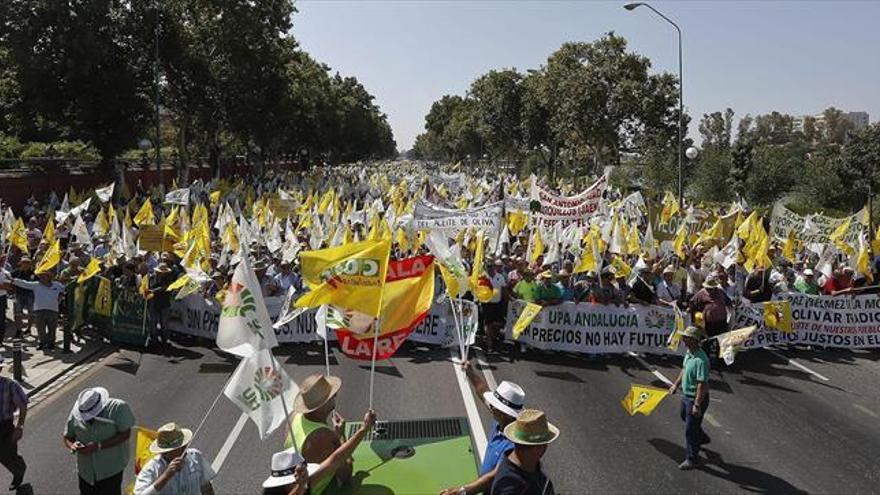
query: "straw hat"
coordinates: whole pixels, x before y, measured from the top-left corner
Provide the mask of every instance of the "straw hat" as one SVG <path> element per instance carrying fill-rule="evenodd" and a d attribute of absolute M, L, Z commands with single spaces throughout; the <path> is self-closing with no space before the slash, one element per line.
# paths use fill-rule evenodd
<path fill-rule="evenodd" d="M 679 334 L 683 337 L 688 337 L 696 339 L 700 339 L 702 335 L 702 330 L 695 326 L 689 326 L 683 331 Z"/>
<path fill-rule="evenodd" d="M 325 376 L 321 374 L 314 374 L 305 378 L 299 386 L 300 393 L 295 397 L 294 408 L 296 412 L 305 413 L 313 412 L 321 407 L 337 394 L 342 385 L 341 379 L 334 376 Z"/>
<path fill-rule="evenodd" d="M 545 445 L 550 443 L 557 439 L 559 435 L 559 431 L 557 427 L 548 422 L 544 413 L 540 410 L 526 409 L 519 414 L 514 422 L 506 426 L 504 430 L 505 437 L 515 444 L 526 445 Z"/>
<path fill-rule="evenodd" d="M 188 445 L 192 439 L 193 434 L 191 430 L 184 428 L 180 428 L 176 423 L 172 422 L 166 424 L 159 428 L 157 437 L 150 445 L 149 449 L 151 453 L 158 454 L 172 451 Z"/>
<path fill-rule="evenodd" d="M 711 276 L 706 279 L 702 285 L 705 288 L 709 289 L 720 288 L 720 285 L 717 277 L 713 276 Z"/>

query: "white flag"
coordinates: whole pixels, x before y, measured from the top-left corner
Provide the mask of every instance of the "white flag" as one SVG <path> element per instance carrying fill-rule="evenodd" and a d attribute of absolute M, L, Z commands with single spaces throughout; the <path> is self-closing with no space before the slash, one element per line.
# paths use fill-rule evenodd
<path fill-rule="evenodd" d="M 282 327 L 293 320 L 309 308 L 298 308 L 293 305 L 300 294 L 297 294 L 296 289 L 292 284 L 287 291 L 285 300 L 278 317 L 276 321 L 273 325 L 273 328 L 277 329 Z"/>
<path fill-rule="evenodd" d="M 322 339 L 327 340 L 327 319 L 328 305 L 325 304 L 320 306 L 315 315 L 316 328 L 316 332 Z"/>
<path fill-rule="evenodd" d="M 256 424 L 261 439 L 265 439 L 286 420 L 282 394 L 289 400 L 295 395 L 295 387 L 286 373 L 268 349 L 263 348 L 250 356 L 242 359 L 224 390 L 224 395 L 234 403 Z"/>
<path fill-rule="evenodd" d="M 87 227 L 85 223 L 82 219 L 80 215 L 77 215 L 73 226 L 72 233 L 78 243 L 91 247 L 92 247 L 91 237 L 88 231 Z"/>
<path fill-rule="evenodd" d="M 234 273 L 223 304 L 218 329 L 217 346 L 230 353 L 245 357 L 249 356 L 261 349 L 270 349 L 277 346 L 277 339 L 257 280 L 246 254 L 242 254 Z"/>
<path fill-rule="evenodd" d="M 95 194 L 101 202 L 106 203 L 110 200 L 112 196 L 114 191 L 115 183 L 111 183 L 110 185 L 103 188 L 99 188 L 95 190 Z"/>
<path fill-rule="evenodd" d="M 189 205 L 190 192 L 190 188 L 181 188 L 169 192 L 165 195 L 164 202 L 165 203 L 175 204 L 185 206 Z"/>

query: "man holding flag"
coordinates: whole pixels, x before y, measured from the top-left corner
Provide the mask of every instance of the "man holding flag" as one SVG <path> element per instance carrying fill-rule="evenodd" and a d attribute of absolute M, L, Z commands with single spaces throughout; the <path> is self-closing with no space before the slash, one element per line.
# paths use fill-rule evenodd
<path fill-rule="evenodd" d="M 19 288 L 32 291 L 34 299 L 33 305 L 34 319 L 39 339 L 38 350 L 55 348 L 55 339 L 57 328 L 59 308 L 59 300 L 64 291 L 64 286 L 58 282 L 54 280 L 54 272 L 49 270 L 38 273 L 38 281 L 29 281 L 17 278 L 13 280 L 12 284 Z"/>
<path fill-rule="evenodd" d="M 669 390 L 670 394 L 674 394 L 681 385 L 683 395 L 681 404 L 680 415 L 686 426 L 685 433 L 687 448 L 687 457 L 678 467 L 682 470 L 691 470 L 699 467 L 702 462 L 699 457 L 699 453 L 702 446 L 708 444 L 711 440 L 702 428 L 702 421 L 709 404 L 709 377 L 710 365 L 708 357 L 700 345 L 701 329 L 690 325 L 680 334 L 687 349 L 683 362 L 683 368 Z"/>

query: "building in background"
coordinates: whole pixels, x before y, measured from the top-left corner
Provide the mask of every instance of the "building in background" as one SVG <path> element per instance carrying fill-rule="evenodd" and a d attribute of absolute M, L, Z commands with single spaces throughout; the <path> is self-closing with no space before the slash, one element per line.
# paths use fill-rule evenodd
<path fill-rule="evenodd" d="M 841 117 L 852 124 L 853 130 L 857 131 L 866 128 L 870 123 L 869 113 L 862 111 L 856 111 L 852 112 L 843 112 Z M 804 122 L 811 119 L 815 127 L 820 128 L 824 126 L 825 117 L 823 113 L 813 115 L 806 115 L 795 117 L 794 124 L 795 131 L 804 131 Z"/>

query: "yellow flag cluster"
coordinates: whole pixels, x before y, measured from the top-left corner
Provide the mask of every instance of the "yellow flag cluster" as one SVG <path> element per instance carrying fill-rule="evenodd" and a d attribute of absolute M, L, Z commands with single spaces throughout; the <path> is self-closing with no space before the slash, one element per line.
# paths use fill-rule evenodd
<path fill-rule="evenodd" d="M 56 240 L 44 254 L 35 270 L 35 274 L 40 274 L 48 272 L 60 262 L 61 258 L 60 241 Z"/>

